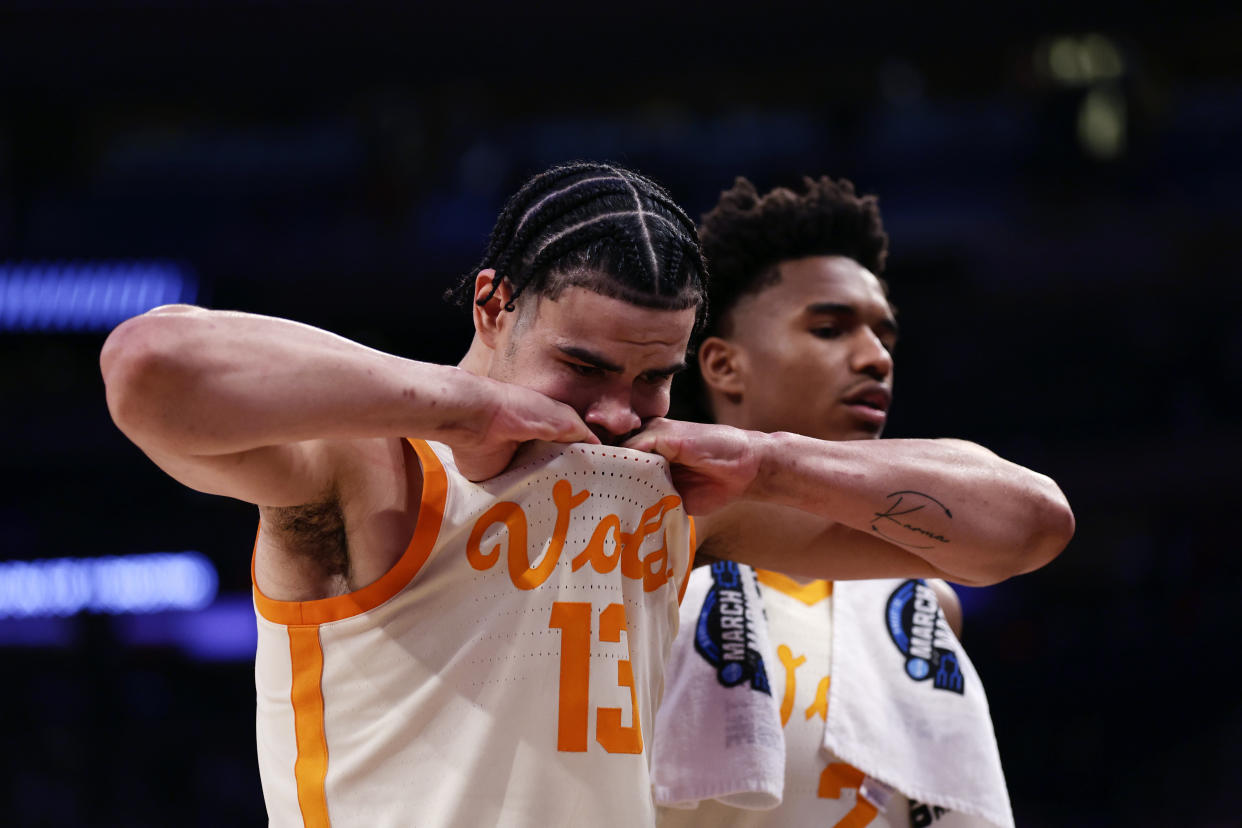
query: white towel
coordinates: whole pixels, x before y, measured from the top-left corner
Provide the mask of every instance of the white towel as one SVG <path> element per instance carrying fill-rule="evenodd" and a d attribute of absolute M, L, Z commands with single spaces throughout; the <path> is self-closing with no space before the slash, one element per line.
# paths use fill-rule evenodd
<path fill-rule="evenodd" d="M 930 589 L 919 580 L 836 581 L 833 594 L 832 664 L 824 747 L 841 759 L 914 800 L 981 819 L 998 828 L 1013 828 L 1014 822 L 987 701 L 978 673 L 945 621 Z"/>
<path fill-rule="evenodd" d="M 978 674 L 943 618 L 933 594 L 918 580 L 836 581 L 833 592 L 832 659 L 824 748 L 866 774 L 862 794 L 882 808 L 891 789 L 927 807 L 950 810 L 934 824 L 948 828 L 1013 828 L 1014 823 L 987 702 Z M 751 567 L 724 562 L 693 571 L 681 608 L 681 627 L 668 667 L 663 704 L 658 712 L 652 751 L 653 792 L 658 805 L 693 809 L 701 800 L 716 799 L 730 806 L 757 810 L 777 807 L 783 796 L 785 748 L 777 701 L 771 695 L 764 666 L 776 663 Z M 745 617 L 745 633 L 739 637 L 736 619 Z"/>
<path fill-rule="evenodd" d="M 681 628 L 667 668 L 665 694 L 657 715 L 652 751 L 653 794 L 658 805 L 677 808 L 695 808 L 701 800 L 716 799 L 735 808 L 770 809 L 781 802 L 785 769 L 785 745 L 777 702 L 772 695 L 766 670 L 774 660 L 753 570 L 724 560 L 693 571 L 681 607 Z"/>

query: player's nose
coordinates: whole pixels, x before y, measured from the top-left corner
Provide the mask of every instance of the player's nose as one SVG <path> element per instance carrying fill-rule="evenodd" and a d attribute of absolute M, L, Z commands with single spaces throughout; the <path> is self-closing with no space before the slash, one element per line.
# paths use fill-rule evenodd
<path fill-rule="evenodd" d="M 875 333 L 867 327 L 861 327 L 854 347 L 852 357 L 853 367 L 856 372 L 866 374 L 877 380 L 884 380 L 892 373 L 893 367 L 892 354 Z"/>
<path fill-rule="evenodd" d="M 615 394 L 602 397 L 589 408 L 584 418 L 586 422 L 603 442 L 611 444 L 619 442 L 620 438 L 627 437 L 641 426 L 641 419 L 634 410 L 629 397 Z"/>

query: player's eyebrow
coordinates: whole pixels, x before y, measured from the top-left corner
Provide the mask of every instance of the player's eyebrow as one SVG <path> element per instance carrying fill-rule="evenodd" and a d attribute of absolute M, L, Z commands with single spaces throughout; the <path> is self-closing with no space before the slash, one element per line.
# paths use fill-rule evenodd
<path fill-rule="evenodd" d="M 611 373 L 621 373 L 623 368 L 594 353 L 582 348 L 574 346 L 557 346 L 558 350 L 570 357 L 595 368 Z"/>
<path fill-rule="evenodd" d="M 684 360 L 675 364 L 662 368 L 651 369 L 645 372 L 646 375 L 663 378 L 666 377 L 671 377 L 683 371 L 689 366 Z"/>
<path fill-rule="evenodd" d="M 583 348 L 575 346 L 557 346 L 558 350 L 567 356 L 600 370 L 611 373 L 622 373 L 624 369 L 606 359 Z M 683 360 L 674 364 L 645 371 L 645 375 L 657 377 L 670 377 L 686 369 L 688 364 Z"/>
<path fill-rule="evenodd" d="M 829 315 L 849 317 L 856 320 L 859 316 L 858 309 L 848 303 L 823 302 L 808 305 L 806 310 L 809 315 Z M 895 336 L 899 335 L 899 328 L 896 321 L 892 316 L 888 315 L 877 323 L 875 327 L 890 333 Z"/>
<path fill-rule="evenodd" d="M 828 315 L 837 314 L 858 315 L 854 306 L 845 303 L 827 302 L 821 302 L 819 303 L 813 303 L 807 306 L 808 313 L 815 315 Z"/>

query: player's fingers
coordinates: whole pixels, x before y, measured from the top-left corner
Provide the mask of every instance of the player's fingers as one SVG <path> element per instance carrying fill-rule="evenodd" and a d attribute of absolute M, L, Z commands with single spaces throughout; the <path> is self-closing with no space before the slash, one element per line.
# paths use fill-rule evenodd
<path fill-rule="evenodd" d="M 549 429 L 546 435 L 540 435 L 542 439 L 558 442 L 581 442 L 593 444 L 599 444 L 600 440 L 592 431 L 572 407 L 557 402 L 554 415 L 543 421 Z"/>
<path fill-rule="evenodd" d="M 622 444 L 625 448 L 661 455 L 672 461 L 677 455 L 678 444 L 666 435 L 659 433 L 640 432 Z"/>
<path fill-rule="evenodd" d="M 598 439 L 575 410 L 570 406 L 536 391 L 516 386 L 509 386 L 506 390 L 508 394 L 508 404 L 514 415 L 509 429 L 505 429 L 505 436 L 524 441 L 533 439 L 563 443 L 582 442 L 598 444 Z"/>
<path fill-rule="evenodd" d="M 600 444 L 600 440 L 582 420 L 576 420 L 578 422 L 566 424 L 553 439 L 557 442 L 580 442 L 592 444 Z"/>
<path fill-rule="evenodd" d="M 670 460 L 680 457 L 686 446 L 686 439 L 693 433 L 687 431 L 687 423 L 661 418 L 654 418 L 646 423 L 643 429 L 624 443 L 624 447 L 646 452 L 659 454 Z"/>
<path fill-rule="evenodd" d="M 644 452 L 654 452 L 654 445 L 657 438 L 653 435 L 645 432 L 641 432 L 627 439 L 622 445 L 622 447 Z"/>

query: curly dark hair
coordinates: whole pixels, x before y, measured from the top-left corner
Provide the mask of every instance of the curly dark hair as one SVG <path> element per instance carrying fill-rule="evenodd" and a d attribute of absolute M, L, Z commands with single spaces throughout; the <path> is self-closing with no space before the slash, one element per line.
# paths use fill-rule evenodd
<path fill-rule="evenodd" d="M 715 332 L 741 297 L 775 283 L 780 278 L 776 266 L 782 261 L 818 255 L 840 255 L 849 257 L 879 277 L 884 271 L 888 244 L 875 195 L 857 196 L 852 181 L 824 176 L 817 179 L 804 177 L 798 190 L 779 187 L 761 196 L 749 180 L 739 176 L 732 187 L 722 193 L 717 205 L 704 215 L 699 232 L 703 252 L 713 275 L 709 294 L 715 317 L 707 332 Z"/>
<path fill-rule="evenodd" d="M 755 293 L 780 281 L 779 262 L 811 256 L 834 255 L 847 256 L 880 277 L 885 269 L 889 237 L 884 230 L 876 196 L 858 196 L 851 181 L 824 176 L 817 179 L 805 177 L 795 189 L 779 187 L 761 195 L 748 179 L 739 176 L 730 189 L 723 191 L 716 205 L 704 215 L 698 232 L 704 256 L 712 274 L 708 296 L 713 312 L 701 335 L 729 335 L 732 310 L 743 296 Z M 673 416 L 704 421 L 712 419 L 696 360 L 691 360 L 691 370 L 674 384 Z"/>
<path fill-rule="evenodd" d="M 528 180 L 506 204 L 494 224 L 483 260 L 445 295 L 467 308 L 474 299 L 475 275 L 483 269 L 495 268 L 491 293 L 478 303 L 486 303 L 505 279 L 512 286 L 512 297 L 505 310 L 514 311 L 513 302 L 526 290 L 554 299 L 567 287 L 578 286 L 643 307 L 674 310 L 697 307 L 696 330 L 705 322 L 707 308 L 706 271 L 694 223 L 662 187 L 645 177 L 616 165 L 603 163 L 577 162 L 554 167 Z"/>

